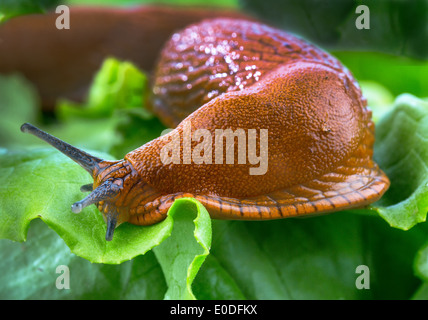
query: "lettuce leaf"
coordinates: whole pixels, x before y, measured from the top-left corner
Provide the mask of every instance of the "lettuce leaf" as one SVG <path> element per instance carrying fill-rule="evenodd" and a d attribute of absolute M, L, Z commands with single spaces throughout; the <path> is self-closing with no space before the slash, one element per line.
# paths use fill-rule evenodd
<path fill-rule="evenodd" d="M 166 285 L 162 271 L 152 251 L 119 265 L 95 264 L 72 253 L 66 244 L 55 231 L 49 228 L 40 219 L 36 219 L 31 222 L 26 242 L 14 242 L 7 240 L 0 240 L 0 251 L 2 255 L 0 262 L 0 299 L 29 299 L 33 300 L 68 299 L 162 299 L 166 290 Z M 60 289 L 56 287 L 57 278 L 62 274 L 57 272 L 59 266 L 66 266 L 69 270 L 69 284 L 68 289 Z"/>
<path fill-rule="evenodd" d="M 368 81 L 375 82 L 381 85 L 391 92 L 394 98 L 403 93 L 409 93 L 419 97 L 428 97 L 428 86 L 426 86 L 428 79 L 428 61 L 408 58 L 403 56 L 397 56 L 375 52 L 363 52 L 341 51 L 336 51 L 332 53 L 346 66 L 350 69 L 358 81 Z"/>
<path fill-rule="evenodd" d="M 292 1 L 258 0 L 241 0 L 242 7 L 263 21 L 267 21 L 285 30 L 295 33 L 308 40 L 330 50 L 342 50 L 360 52 L 366 51 L 391 53 L 390 54 L 424 59 L 428 58 L 428 49 L 426 45 L 427 31 L 426 13 L 428 8 L 428 3 L 424 0 L 403 1 L 397 0 L 380 1 L 372 0 L 361 1 L 347 0 L 331 0 L 327 1 L 311 0 Z M 369 24 L 367 29 L 360 29 L 355 26 L 359 17 L 364 17 L 364 22 Z M 364 5 L 364 11 L 357 14 L 357 9 L 360 5 Z"/>
<path fill-rule="evenodd" d="M 391 228 L 378 218 L 356 215 L 349 212 L 340 213 L 308 219 L 289 219 L 261 222 L 213 221 L 213 240 L 209 255 L 199 270 L 191 286 L 194 296 L 199 299 L 407 299 L 418 289 L 420 282 L 413 274 L 412 266 L 415 253 L 426 238 L 426 232 L 417 227 L 409 231 L 403 231 Z M 0 249 L 4 257 L 0 261 L 0 298 L 24 299 L 162 299 L 167 292 L 187 292 L 187 278 L 179 277 L 187 267 L 188 263 L 183 263 L 178 274 L 168 274 L 162 263 L 158 262 L 159 249 L 173 251 L 178 242 L 164 242 L 153 250 L 119 265 L 94 264 L 73 254 L 57 234 L 36 218 L 31 224 L 26 242 L 0 241 Z M 362 264 L 370 267 L 370 290 L 358 290 L 355 286 L 357 266 Z M 58 275 L 55 270 L 60 264 L 70 268 L 70 290 L 58 290 L 54 284 Z M 179 250 L 165 256 L 171 264 L 178 259 Z M 196 209 L 193 203 L 182 203 L 177 209 Z M 167 283 L 166 277 L 176 277 L 169 283 L 178 285 L 171 288 Z M 186 240 L 194 234 L 194 228 L 188 228 Z M 178 294 L 168 296 L 177 299 L 188 298 Z M 190 214 L 189 227 L 195 214 Z M 200 253 L 206 250 L 196 247 Z"/>
<path fill-rule="evenodd" d="M 124 109 L 141 108 L 145 106 L 144 97 L 145 97 L 148 84 L 147 76 L 131 63 L 126 61 L 120 61 L 112 57 L 105 59 L 100 69 L 96 74 L 90 87 L 88 98 L 86 102 L 82 105 L 67 101 L 61 101 L 57 108 L 57 113 L 60 119 L 65 120 L 73 117 L 88 118 L 94 118 L 111 117 L 114 111 L 119 109 Z"/>
<path fill-rule="evenodd" d="M 403 94 L 396 99 L 393 109 L 381 119 L 377 125 L 377 129 L 374 158 L 391 180 L 391 185 L 388 192 L 376 203 L 371 207 L 392 226 L 398 228 L 406 230 L 421 222 L 425 222 L 428 209 L 428 102 L 408 94 Z"/>
<path fill-rule="evenodd" d="M 378 217 L 354 214 L 349 210 L 328 215 L 303 219 L 286 219 L 274 221 L 247 222 L 213 220 L 213 239 L 211 252 L 195 280 L 194 289 L 195 295 L 203 299 L 367 299 L 409 299 L 420 285 L 420 281 L 413 273 L 413 262 L 416 252 L 426 240 L 427 231 L 418 226 L 407 232 L 390 227 Z M 355 285 L 358 275 L 355 269 L 360 265 L 366 265 L 370 271 L 370 290 L 358 290 Z"/>
<path fill-rule="evenodd" d="M 43 221 L 62 238 L 72 253 L 96 263 L 118 264 L 143 254 L 162 243 L 155 251 L 156 257 L 162 267 L 169 288 L 165 297 L 169 299 L 194 299 L 191 287 L 192 282 L 209 251 L 211 240 L 211 221 L 208 213 L 202 205 L 193 199 L 182 199 L 174 203 L 169 212 L 168 216 L 163 222 L 147 227 L 140 227 L 124 223 L 118 227 L 111 242 L 105 242 L 105 226 L 100 214 L 94 206 L 87 208 L 79 215 L 72 214 L 68 205 L 77 199 L 79 185 L 89 182 L 87 175 L 71 161 L 54 150 L 37 150 L 26 152 L 8 152 L 4 150 L 0 156 L 0 172 L 7 182 L 0 190 L 0 237 L 18 241 L 26 241 L 30 221 L 39 218 Z M 193 242 L 191 232 L 194 228 Z M 17 259 L 13 253 L 11 259 Z"/>
<path fill-rule="evenodd" d="M 165 295 L 164 299 L 195 299 L 191 286 L 193 281 L 206 257 L 208 256 L 211 243 L 211 220 L 207 211 L 199 202 L 194 199 L 180 199 L 175 201 L 168 213 L 168 219 L 174 219 L 174 225 L 173 234 L 159 246 L 154 248 L 154 252 L 164 272 L 168 289 Z"/>

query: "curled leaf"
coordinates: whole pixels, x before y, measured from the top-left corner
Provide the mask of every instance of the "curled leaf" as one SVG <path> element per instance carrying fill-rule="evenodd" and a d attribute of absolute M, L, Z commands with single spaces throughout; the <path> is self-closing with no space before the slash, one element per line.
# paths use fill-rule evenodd
<path fill-rule="evenodd" d="M 208 255 L 211 244 L 211 220 L 209 215 L 205 208 L 196 199 L 184 198 L 175 201 L 168 213 L 168 219 L 174 219 L 174 228 L 171 236 L 167 239 L 159 246 L 154 249 L 155 254 L 164 272 L 168 288 L 164 299 L 196 299 L 191 288 L 192 283 L 202 264 Z"/>
<path fill-rule="evenodd" d="M 375 150 L 374 158 L 391 180 L 391 187 L 384 196 L 372 206 L 391 226 L 406 230 L 421 222 L 425 222 L 428 209 L 428 103 L 409 94 L 402 94 L 396 100 L 393 109 L 380 120 L 377 127 Z"/>

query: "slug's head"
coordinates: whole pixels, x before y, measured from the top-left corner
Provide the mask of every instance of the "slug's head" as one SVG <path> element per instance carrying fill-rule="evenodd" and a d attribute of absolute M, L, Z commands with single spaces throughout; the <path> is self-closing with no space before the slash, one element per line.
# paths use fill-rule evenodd
<path fill-rule="evenodd" d="M 71 210 L 75 213 L 79 213 L 84 208 L 92 204 L 96 204 L 102 213 L 107 224 L 106 239 L 108 241 L 112 240 L 113 234 L 115 227 L 127 220 L 126 211 L 120 209 L 124 206 L 119 206 L 124 187 L 124 181 L 129 179 L 133 174 L 132 166 L 125 160 L 115 161 L 106 161 L 91 155 L 41 130 L 30 124 L 26 123 L 21 126 L 21 131 L 30 133 L 50 144 L 84 168 L 94 178 L 94 183 L 82 186 L 80 191 L 85 192 L 92 192 L 82 200 L 75 203 L 71 206 Z"/>

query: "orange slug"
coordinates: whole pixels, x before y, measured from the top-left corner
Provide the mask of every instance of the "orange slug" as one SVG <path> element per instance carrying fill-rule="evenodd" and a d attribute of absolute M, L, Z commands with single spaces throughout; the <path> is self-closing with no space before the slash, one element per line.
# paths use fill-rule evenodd
<path fill-rule="evenodd" d="M 124 222 L 140 225 L 148 225 L 163 221 L 174 200 L 183 197 L 194 197 L 206 207 L 212 218 L 252 220 L 274 219 L 324 213 L 366 206 L 380 198 L 389 186 L 389 180 L 373 160 L 374 124 L 358 84 L 349 71 L 335 58 L 316 47 L 283 31 L 253 21 L 234 19 L 213 19 L 194 24 L 173 35 L 164 47 L 154 74 L 152 101 L 152 109 L 167 125 L 174 126 L 174 130 L 128 153 L 122 160 L 108 161 L 94 157 L 28 124 L 21 126 L 22 131 L 31 133 L 46 141 L 78 163 L 92 175 L 94 182 L 92 186 L 83 186 L 82 191 L 92 191 L 86 198 L 72 205 L 72 211 L 77 213 L 87 206 L 95 203 L 104 216 L 107 225 L 106 240 L 112 240 L 114 228 Z"/>

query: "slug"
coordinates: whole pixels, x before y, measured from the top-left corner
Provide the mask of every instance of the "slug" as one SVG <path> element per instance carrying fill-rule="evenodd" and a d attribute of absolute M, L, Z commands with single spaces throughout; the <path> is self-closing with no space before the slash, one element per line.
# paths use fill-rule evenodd
<path fill-rule="evenodd" d="M 212 218 L 252 220 L 275 219 L 325 213 L 365 206 L 379 199 L 389 186 L 389 180 L 373 160 L 374 124 L 371 120 L 371 113 L 356 81 L 348 70 L 334 57 L 314 46 L 285 32 L 254 21 L 219 18 L 194 24 L 172 35 L 164 47 L 154 74 L 151 101 L 152 110 L 168 125 L 176 127 L 172 131 L 128 153 L 122 160 L 108 161 L 90 155 L 28 124 L 22 126 L 21 131 L 31 133 L 46 141 L 82 166 L 94 179 L 93 185 L 83 186 L 81 191 L 91 191 L 88 196 L 72 205 L 72 211 L 76 213 L 94 203 L 102 213 L 107 225 L 106 240 L 112 240 L 114 229 L 124 222 L 140 225 L 150 225 L 164 220 L 174 200 L 183 197 L 194 197 L 206 207 Z"/>

